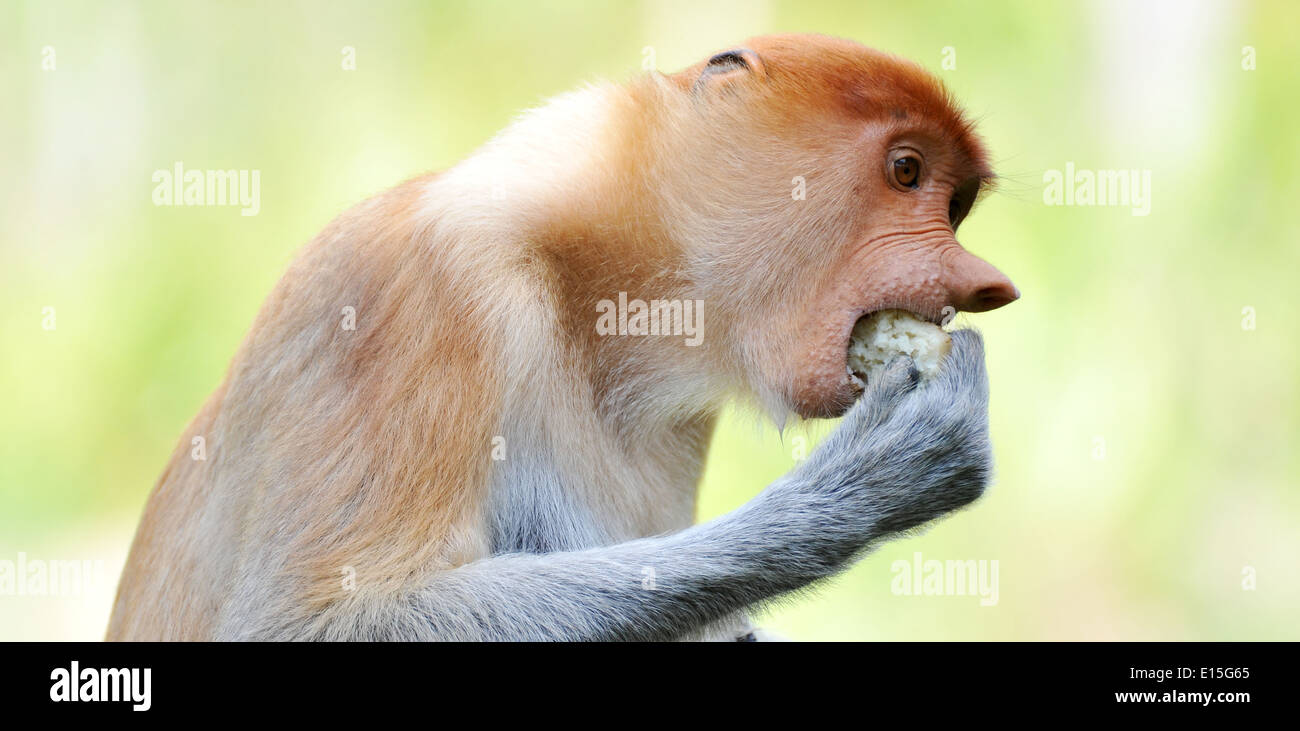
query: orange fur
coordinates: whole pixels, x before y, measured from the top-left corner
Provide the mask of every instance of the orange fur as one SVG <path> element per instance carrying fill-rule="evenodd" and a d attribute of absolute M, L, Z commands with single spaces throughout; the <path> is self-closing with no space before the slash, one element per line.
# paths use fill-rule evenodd
<path fill-rule="evenodd" d="M 482 556 L 479 513 L 493 427 L 500 401 L 495 355 L 502 333 L 483 328 L 472 277 L 452 273 L 457 266 L 442 250 L 411 248 L 419 181 L 412 181 L 344 215 L 310 244 L 271 295 L 222 385 L 185 435 L 150 500 L 123 577 L 109 639 L 153 638 L 200 639 L 208 636 L 233 569 L 229 548 L 242 542 L 240 534 L 273 538 L 278 550 L 294 559 L 265 580 L 290 584 L 311 614 L 350 596 L 340 590 L 343 567 L 354 567 L 363 594 L 396 592 L 425 572 Z M 195 523 L 206 511 L 228 522 L 216 529 L 217 545 L 195 542 Z M 235 461 L 258 466 L 238 484 L 212 479 Z M 190 460 L 190 436 L 206 436 L 208 461 Z M 358 326 L 354 332 L 339 328 L 342 306 L 356 307 Z M 365 243 L 360 246 L 337 246 L 341 240 Z"/>

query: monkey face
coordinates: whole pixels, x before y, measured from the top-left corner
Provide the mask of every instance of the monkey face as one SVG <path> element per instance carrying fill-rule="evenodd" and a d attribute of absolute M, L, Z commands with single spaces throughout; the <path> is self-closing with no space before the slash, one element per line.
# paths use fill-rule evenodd
<path fill-rule="evenodd" d="M 960 311 L 977 312 L 998 308 L 1018 298 L 1019 292 L 1005 275 L 958 244 L 956 232 L 987 178 L 970 156 L 938 134 L 894 123 L 872 125 L 866 136 L 867 158 L 875 158 L 876 171 L 868 164 L 859 184 L 865 211 L 852 235 L 838 244 L 835 261 L 826 271 L 802 315 L 803 319 L 794 354 L 796 366 L 792 399 L 795 410 L 803 416 L 834 416 L 843 412 L 856 398 L 860 388 L 846 376 L 845 356 L 849 334 L 858 319 L 880 309 L 902 308 L 936 324 L 944 324 Z"/>
<path fill-rule="evenodd" d="M 806 418 L 839 416 L 855 401 L 861 390 L 848 376 L 846 358 L 850 334 L 857 319 L 881 309 L 900 308 L 939 325 L 960 311 L 977 312 L 998 308 L 1020 297 L 1009 278 L 959 245 L 955 233 L 993 177 L 982 144 L 941 83 L 915 65 L 847 41 L 815 36 L 777 36 L 754 39 L 682 74 L 704 117 L 727 128 L 724 154 L 713 159 L 736 187 L 722 184 L 733 211 L 740 201 L 738 217 L 726 223 L 729 230 L 745 232 L 743 240 L 723 240 L 713 255 L 736 270 L 711 273 L 733 283 L 726 292 L 743 300 L 732 305 L 745 313 L 740 351 L 759 393 L 775 394 L 792 410 Z"/>

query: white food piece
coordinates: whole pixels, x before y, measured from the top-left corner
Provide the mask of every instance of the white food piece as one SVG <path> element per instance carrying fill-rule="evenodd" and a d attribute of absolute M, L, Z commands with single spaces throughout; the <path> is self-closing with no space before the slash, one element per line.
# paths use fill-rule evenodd
<path fill-rule="evenodd" d="M 911 357 L 923 380 L 935 375 L 951 347 L 951 337 L 939 327 L 921 319 L 904 310 L 891 309 L 876 312 L 859 320 L 853 328 L 848 351 L 848 369 L 851 376 L 863 383 L 869 383 L 878 378 L 888 363 L 900 354 Z"/>

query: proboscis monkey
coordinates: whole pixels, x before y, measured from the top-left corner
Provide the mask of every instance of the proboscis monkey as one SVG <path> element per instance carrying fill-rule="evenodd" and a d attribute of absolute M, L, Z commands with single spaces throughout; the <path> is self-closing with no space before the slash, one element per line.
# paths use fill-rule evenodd
<path fill-rule="evenodd" d="M 643 640 L 750 637 L 746 609 L 841 571 L 872 544 L 966 505 L 983 493 L 991 467 L 981 338 L 959 330 L 941 372 L 922 388 L 905 357 L 863 392 L 845 371 L 848 334 L 860 316 L 886 307 L 904 308 L 936 322 L 945 310 L 988 311 L 1019 296 L 1007 277 L 957 244 L 955 231 L 991 174 L 983 147 L 940 83 L 915 65 L 851 42 L 816 36 L 759 37 L 674 75 L 649 74 L 626 85 L 595 85 L 562 96 L 526 115 L 452 170 L 407 182 L 344 213 L 306 247 L 270 296 L 220 386 L 188 429 L 150 498 L 126 567 L 108 632 L 109 639 Z M 692 526 L 697 485 L 716 414 L 732 396 L 754 402 L 774 417 L 847 417 L 810 457 L 735 512 Z M 703 329 L 694 340 L 673 329 L 597 328 L 608 302 L 689 304 Z M 206 460 L 192 458 L 192 438 L 206 439 Z"/>

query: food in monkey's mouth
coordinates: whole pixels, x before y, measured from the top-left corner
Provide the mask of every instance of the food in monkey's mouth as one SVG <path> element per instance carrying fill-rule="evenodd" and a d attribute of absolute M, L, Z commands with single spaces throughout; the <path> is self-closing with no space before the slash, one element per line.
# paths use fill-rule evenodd
<path fill-rule="evenodd" d="M 910 356 L 924 381 L 937 373 L 944 358 L 951 348 L 951 337 L 938 326 L 925 321 L 904 310 L 890 309 L 875 312 L 858 320 L 852 331 L 848 351 L 848 370 L 851 378 L 860 385 L 865 385 L 880 377 L 889 361 L 900 354 Z"/>

